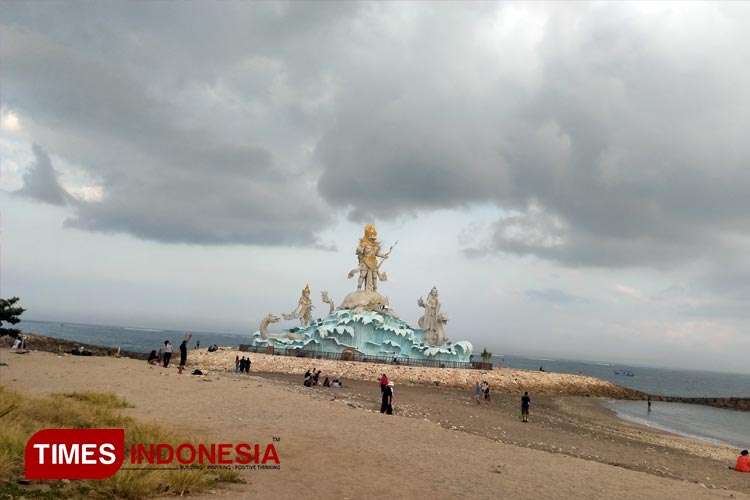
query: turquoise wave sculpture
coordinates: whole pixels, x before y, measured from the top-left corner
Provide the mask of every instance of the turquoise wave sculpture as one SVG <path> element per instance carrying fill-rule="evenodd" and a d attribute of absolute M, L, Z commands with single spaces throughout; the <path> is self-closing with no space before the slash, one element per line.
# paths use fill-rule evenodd
<path fill-rule="evenodd" d="M 301 349 L 307 352 L 326 352 L 343 353 L 348 349 L 367 356 L 384 356 L 425 360 L 469 362 L 473 350 L 472 343 L 463 341 L 435 346 L 428 344 L 423 329 L 410 327 L 406 322 L 386 312 L 364 310 L 360 312 L 349 310 L 339 310 L 303 328 L 287 330 L 279 334 L 269 334 L 266 330 L 267 324 L 278 322 L 278 317 L 274 315 L 267 316 L 260 328 L 253 336 L 254 346 L 267 346 L 279 349 Z"/>

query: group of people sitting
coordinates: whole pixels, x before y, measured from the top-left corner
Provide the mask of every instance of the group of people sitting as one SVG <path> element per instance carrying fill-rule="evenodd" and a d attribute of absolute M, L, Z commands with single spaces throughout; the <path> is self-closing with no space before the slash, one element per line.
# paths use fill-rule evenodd
<path fill-rule="evenodd" d="M 27 351 L 28 349 L 28 336 L 23 335 L 25 336 L 18 337 L 15 339 L 13 343 L 11 348 L 14 350 L 23 351 Z"/>
<path fill-rule="evenodd" d="M 78 356 L 91 356 L 94 354 L 90 351 L 86 350 L 83 346 L 80 346 L 76 349 L 72 349 L 74 350 L 69 351 L 70 354 Z"/>
<path fill-rule="evenodd" d="M 320 385 L 319 379 L 321 374 L 321 370 L 317 370 L 313 367 L 312 372 L 309 368 L 304 375 L 304 379 L 303 386 L 310 387 Z M 337 379 L 330 380 L 326 376 L 322 386 L 325 387 L 334 387 L 336 388 L 343 387 L 343 384 Z"/>
<path fill-rule="evenodd" d="M 331 387 L 338 388 L 343 386 L 343 385 L 338 379 L 334 379 L 330 381 L 329 381 L 328 377 L 326 377 L 323 383 L 324 388 L 325 387 Z"/>
<path fill-rule="evenodd" d="M 249 373 L 251 368 L 251 361 L 249 357 L 248 358 L 236 356 L 235 365 L 235 373 Z"/>
<path fill-rule="evenodd" d="M 149 354 L 148 359 L 147 357 L 147 362 L 152 365 L 160 365 L 162 364 L 163 354 L 163 350 L 159 349 L 158 353 L 157 350 L 152 350 Z"/>

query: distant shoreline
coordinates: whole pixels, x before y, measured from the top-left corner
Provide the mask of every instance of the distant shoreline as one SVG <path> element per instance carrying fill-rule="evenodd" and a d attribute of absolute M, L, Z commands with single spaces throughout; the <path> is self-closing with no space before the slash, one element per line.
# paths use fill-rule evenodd
<path fill-rule="evenodd" d="M 688 397 L 655 395 L 624 387 L 591 377 L 581 377 L 581 381 L 586 380 L 594 380 L 617 389 L 598 391 L 589 391 L 593 396 L 606 397 L 625 400 L 645 400 L 650 397 L 652 401 L 672 402 L 708 406 L 717 408 L 741 411 L 750 411 L 750 398 L 730 397 Z M 31 350 L 36 350 L 61 354 L 68 353 L 75 349 L 82 347 L 93 356 L 109 357 L 118 355 L 116 348 L 95 345 L 31 333 L 23 332 L 23 335 L 28 335 Z M 550 392 L 573 396 L 587 395 L 586 391 L 569 383 L 577 381 L 568 377 L 580 377 L 575 375 L 548 373 L 544 376 L 553 376 L 557 375 L 566 377 L 566 383 Z M 120 350 L 119 356 L 142 360 L 148 359 L 148 353 Z M 6 336 L 0 338 L 0 346 L 10 346 L 13 338 Z M 191 358 L 196 354 L 202 356 L 208 354 L 206 349 L 199 350 L 191 349 Z M 436 381 L 425 379 L 413 382 L 420 385 L 433 385 Z M 502 368 L 498 371 L 511 370 L 531 374 L 538 374 L 533 371 L 506 368 Z M 270 356 L 274 360 L 295 359 L 291 357 L 281 356 Z M 234 346 L 230 346 L 232 351 L 236 355 L 245 355 Z M 324 360 L 314 360 L 310 358 L 303 358 L 303 365 L 314 361 L 321 362 Z M 493 373 L 479 370 L 467 370 L 477 376 L 481 373 Z M 371 366 L 391 366 L 367 363 L 346 362 Z M 270 368 L 268 372 L 285 372 L 282 370 L 277 370 Z M 434 369 L 444 372 L 452 369 Z M 257 353 L 253 356 L 265 356 Z M 225 347 L 221 352 L 227 352 Z M 586 384 L 589 389 L 591 384 Z M 375 371 L 382 369 L 377 367 Z"/>
<path fill-rule="evenodd" d="M 21 335 L 28 336 L 29 342 L 29 347 L 31 351 L 41 351 L 62 354 L 70 354 L 71 351 L 82 347 L 93 356 L 109 357 L 118 355 L 118 349 L 58 338 L 40 335 L 34 333 L 22 332 Z M 120 349 L 119 352 L 119 357 L 125 357 L 145 360 L 149 357 L 147 353 L 129 351 Z M 9 347 L 12 345 L 14 338 L 9 336 L 0 337 L 0 346 Z"/>

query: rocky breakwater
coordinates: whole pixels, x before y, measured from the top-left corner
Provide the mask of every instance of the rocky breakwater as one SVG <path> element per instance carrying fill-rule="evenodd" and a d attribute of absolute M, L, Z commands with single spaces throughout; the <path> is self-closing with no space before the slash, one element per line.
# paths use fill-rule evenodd
<path fill-rule="evenodd" d="M 750 398 L 745 398 L 727 397 L 723 398 L 701 397 L 682 397 L 660 396 L 651 396 L 651 401 L 660 401 L 702 405 L 715 407 L 719 408 L 743 411 L 750 411 Z"/>
<path fill-rule="evenodd" d="M 50 352 L 58 354 L 68 354 L 72 351 L 83 347 L 84 351 L 88 352 L 92 356 L 113 356 L 126 357 L 146 360 L 149 354 L 122 350 L 118 352 L 118 348 L 105 347 L 84 343 L 23 332 L 20 334 L 28 337 L 28 346 L 30 351 L 39 351 Z M 8 336 L 0 337 L 0 347 L 10 347 L 15 339 L 15 337 Z"/>
<path fill-rule="evenodd" d="M 624 388 L 596 378 L 577 375 L 528 371 L 506 368 L 496 368 L 492 370 L 481 370 L 403 366 L 397 365 L 279 356 L 243 352 L 233 349 L 221 349 L 212 353 L 204 351 L 199 352 L 191 351 L 188 358 L 190 365 L 205 371 L 234 371 L 236 356 L 251 357 L 253 372 L 267 372 L 299 374 L 301 383 L 303 374 L 309 369 L 315 368 L 322 371 L 322 377 L 362 380 L 370 380 L 375 384 L 383 372 L 397 384 L 407 384 L 456 388 L 472 391 L 476 382 L 488 381 L 493 392 L 517 394 L 527 391 L 536 394 L 606 397 L 618 399 L 645 399 L 647 394 Z"/>

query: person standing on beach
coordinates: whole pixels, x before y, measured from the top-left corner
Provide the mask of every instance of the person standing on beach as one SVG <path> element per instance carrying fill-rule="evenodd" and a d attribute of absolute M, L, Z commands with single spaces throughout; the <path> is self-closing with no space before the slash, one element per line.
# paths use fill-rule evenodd
<path fill-rule="evenodd" d="M 163 365 L 166 369 L 168 366 L 171 358 L 172 352 L 173 352 L 171 343 L 169 340 L 165 340 L 164 345 L 165 345 L 164 350 L 164 363 Z"/>
<path fill-rule="evenodd" d="M 183 339 L 183 340 L 179 347 L 180 353 L 180 363 L 178 369 L 178 374 L 181 374 L 185 367 L 187 359 L 187 344 L 191 338 L 191 334 L 187 333 Z"/>
<path fill-rule="evenodd" d="M 393 415 L 393 387 L 394 385 L 392 381 L 389 381 L 383 391 L 382 396 L 381 412 L 389 415 Z"/>
<path fill-rule="evenodd" d="M 484 396 L 485 402 L 488 406 L 492 403 L 492 400 L 490 392 L 490 386 L 486 381 L 485 383 Z"/>
<path fill-rule="evenodd" d="M 477 403 L 477 404 L 481 404 L 481 399 L 482 389 L 480 386 L 479 382 L 477 380 L 475 388 L 475 399 Z"/>
<path fill-rule="evenodd" d="M 649 413 L 651 410 L 651 406 L 652 404 L 650 396 L 648 396 L 647 403 L 647 407 Z"/>
<path fill-rule="evenodd" d="M 531 400 L 529 396 L 528 397 L 528 392 L 525 392 L 523 397 L 521 398 L 522 406 L 521 404 L 522 418 L 522 422 L 528 422 L 529 413 L 529 409 Z"/>

